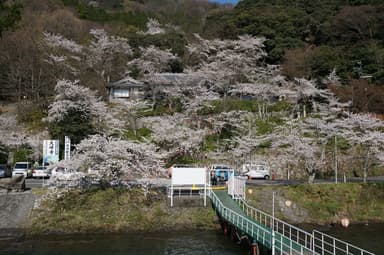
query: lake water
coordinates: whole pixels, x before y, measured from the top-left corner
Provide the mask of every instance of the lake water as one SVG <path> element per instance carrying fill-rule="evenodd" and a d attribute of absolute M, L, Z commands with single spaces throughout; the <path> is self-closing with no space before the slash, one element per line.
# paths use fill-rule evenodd
<path fill-rule="evenodd" d="M 50 236 L 39 237 L 35 240 L 13 241 L 0 240 L 0 255 L 243 255 L 248 254 L 249 250 L 247 247 L 236 245 L 220 231 L 216 231 L 186 232 L 131 234 L 90 235 Z M 384 223 L 379 224 L 357 225 L 352 225 L 347 229 L 339 227 L 314 227 L 321 231 L 366 249 L 378 255 L 384 254 Z"/>
<path fill-rule="evenodd" d="M 351 225 L 347 228 L 337 227 L 332 227 L 324 230 L 324 232 L 344 241 L 346 241 L 359 247 L 365 249 L 378 255 L 384 255 L 384 223 L 376 223 L 374 224 L 363 224 Z"/>
<path fill-rule="evenodd" d="M 62 236 L 54 238 L 52 237 L 39 237 L 38 240 L 31 240 L 6 244 L 0 245 L 0 254 L 3 255 L 98 255 L 209 255 L 243 255 L 247 254 L 248 249 L 233 243 L 219 231 L 203 231 L 201 232 L 157 233 L 135 234 L 105 235 Z"/>

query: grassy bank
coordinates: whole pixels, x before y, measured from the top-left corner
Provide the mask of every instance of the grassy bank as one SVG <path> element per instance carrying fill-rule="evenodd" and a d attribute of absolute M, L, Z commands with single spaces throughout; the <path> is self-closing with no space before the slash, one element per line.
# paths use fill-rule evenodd
<path fill-rule="evenodd" d="M 116 232 L 152 231 L 175 230 L 202 229 L 213 229 L 218 227 L 216 220 L 215 214 L 211 207 L 196 206 L 191 202 L 182 206 L 178 203 L 171 209 L 167 203 L 167 198 L 164 190 L 150 190 L 146 192 L 140 189 L 109 189 L 105 190 L 71 191 L 56 200 L 46 200 L 42 202 L 39 208 L 33 210 L 31 214 L 30 224 L 28 226 L 29 234 L 60 233 L 83 233 Z"/>
<path fill-rule="evenodd" d="M 308 185 L 306 184 L 294 186 L 280 186 L 248 187 L 252 190 L 252 194 L 247 193 L 248 199 L 250 204 L 267 212 L 271 212 L 272 202 L 272 192 L 275 191 L 275 208 L 276 216 L 292 223 L 315 223 L 319 224 L 334 223 L 339 223 L 341 218 L 346 216 L 352 223 L 365 222 L 376 222 L 374 221 L 384 222 L 384 184 L 339 183 L 341 184 L 322 184 Z"/>
<path fill-rule="evenodd" d="M 33 210 L 27 228 L 29 234 L 59 233 L 92 233 L 150 231 L 179 230 L 214 229 L 219 227 L 215 213 L 210 206 L 205 207 L 196 205 L 196 201 L 201 203 L 202 198 L 192 201 L 176 202 L 175 207 L 171 208 L 164 190 L 154 189 L 146 192 L 141 189 L 108 189 L 104 190 L 89 190 L 85 191 L 77 190 L 71 191 L 55 199 L 44 200 L 38 208 Z M 324 184 L 289 186 L 259 186 L 248 187 L 247 199 L 250 204 L 266 212 L 271 212 L 272 202 L 272 193 L 275 192 L 275 208 L 276 216 L 292 223 L 314 223 L 318 224 L 339 223 L 342 217 L 348 217 L 352 223 L 377 221 L 384 222 L 384 184 L 368 184 L 348 183 L 346 184 Z"/>

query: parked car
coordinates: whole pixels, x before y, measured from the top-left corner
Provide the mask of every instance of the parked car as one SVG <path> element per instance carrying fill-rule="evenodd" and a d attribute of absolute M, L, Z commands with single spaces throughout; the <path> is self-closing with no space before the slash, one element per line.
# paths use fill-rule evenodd
<path fill-rule="evenodd" d="M 49 169 L 45 166 L 39 166 L 32 169 L 32 177 L 35 178 L 49 178 L 51 174 L 51 170 Z"/>
<path fill-rule="evenodd" d="M 15 177 L 19 175 L 24 175 L 26 179 L 32 176 L 31 163 L 29 162 L 16 162 L 12 172 L 12 177 Z"/>
<path fill-rule="evenodd" d="M 265 179 L 270 179 L 271 173 L 270 175 L 270 171 L 268 167 L 262 164 L 243 164 L 241 175 L 246 176 L 250 179 L 262 178 Z"/>
<path fill-rule="evenodd" d="M 10 169 L 7 166 L 6 164 L 0 164 L 0 178 L 8 177 L 12 176 L 11 175 Z"/>
<path fill-rule="evenodd" d="M 67 172 L 67 171 L 68 170 L 63 167 L 56 167 L 58 166 L 54 167 L 50 170 L 51 174 L 51 176 L 56 176 L 58 174 L 63 174 Z"/>
<path fill-rule="evenodd" d="M 214 185 L 228 181 L 230 174 L 234 171 L 231 167 L 224 165 L 213 165 L 209 168 L 210 172 L 211 184 Z"/>

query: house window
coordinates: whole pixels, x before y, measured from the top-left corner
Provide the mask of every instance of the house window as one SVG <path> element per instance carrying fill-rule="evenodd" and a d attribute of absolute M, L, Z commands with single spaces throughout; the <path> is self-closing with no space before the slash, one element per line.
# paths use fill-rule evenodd
<path fill-rule="evenodd" d="M 113 97 L 118 98 L 128 98 L 129 96 L 129 90 L 127 89 L 114 89 L 113 92 Z"/>

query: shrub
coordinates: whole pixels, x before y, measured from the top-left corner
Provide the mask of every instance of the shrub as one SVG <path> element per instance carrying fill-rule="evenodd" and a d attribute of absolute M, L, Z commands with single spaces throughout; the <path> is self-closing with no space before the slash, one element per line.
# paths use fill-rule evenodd
<path fill-rule="evenodd" d="M 210 106 L 205 106 L 201 108 L 198 112 L 198 114 L 203 115 L 213 114 L 217 113 L 235 111 L 241 111 L 256 112 L 261 102 L 256 100 L 247 100 L 236 98 L 229 98 L 222 100 L 218 100 L 212 101 Z"/>
<path fill-rule="evenodd" d="M 152 133 L 153 132 L 149 129 L 144 127 L 145 128 L 140 128 L 136 130 L 131 129 L 127 129 L 124 133 L 123 137 L 126 139 L 131 140 L 143 141 L 145 137 L 146 138 L 150 138 Z"/>
<path fill-rule="evenodd" d="M 13 160 L 14 162 L 18 162 L 29 161 L 33 152 L 31 149 L 32 148 L 24 147 L 23 148 L 17 149 L 14 152 L 14 156 Z"/>

